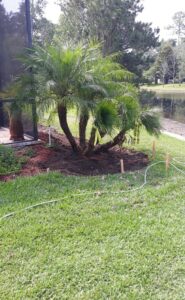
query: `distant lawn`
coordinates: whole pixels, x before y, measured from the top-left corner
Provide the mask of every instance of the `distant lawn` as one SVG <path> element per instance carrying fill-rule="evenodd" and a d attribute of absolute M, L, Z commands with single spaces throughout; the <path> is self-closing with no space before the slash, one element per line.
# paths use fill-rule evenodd
<path fill-rule="evenodd" d="M 79 119 L 75 109 L 70 109 L 67 114 L 67 118 L 70 129 L 72 133 L 75 137 L 78 137 L 79 135 L 79 128 L 78 123 L 79 125 Z M 63 133 L 63 131 L 60 125 L 59 118 L 58 120 L 58 115 L 57 113 L 52 115 L 52 119 L 50 123 L 50 116 L 49 114 L 45 114 L 44 117 L 40 118 L 39 123 L 46 126 L 50 125 L 54 128 L 60 133 Z M 87 134 L 87 139 L 90 135 L 91 127 L 92 123 L 92 120 L 91 117 L 88 123 L 86 134 Z"/>
<path fill-rule="evenodd" d="M 54 299 L 95 300 L 106 299 L 115 300 L 119 299 L 132 300 L 181 300 L 185 299 L 185 197 L 185 177 L 171 168 L 167 175 L 163 163 L 154 167 L 148 173 L 148 185 L 142 190 L 129 193 L 129 190 L 140 186 L 143 182 L 144 171 L 129 173 L 122 176 L 120 174 L 100 177 L 81 177 L 65 176 L 58 173 L 51 173 L 29 178 L 20 178 L 7 183 L 0 183 L 0 215 L 19 210 L 33 204 L 54 199 L 61 200 L 55 204 L 42 206 L 25 212 L 20 212 L 16 216 L 0 221 L 0 299 L 4 300 L 37 299 Z M 185 162 L 185 143 L 163 135 L 157 142 L 157 160 L 163 159 L 168 150 L 172 155 Z M 143 133 L 143 139 L 137 148 L 146 151 L 150 156 L 153 138 Z M 75 193 L 83 193 L 83 196 L 71 196 Z M 125 191 L 119 194 L 111 194 L 111 192 Z M 91 195 L 85 193 L 97 191 Z M 108 191 L 104 195 L 101 191 Z M 185 170 L 183 166 L 178 167 Z"/>
<path fill-rule="evenodd" d="M 160 84 L 156 85 L 145 85 L 140 88 L 143 89 L 150 91 L 155 91 L 159 93 L 166 93 L 164 92 L 169 93 L 167 92 L 181 93 L 185 92 L 185 85 L 184 83 L 182 84 L 168 84 L 164 85 Z"/>

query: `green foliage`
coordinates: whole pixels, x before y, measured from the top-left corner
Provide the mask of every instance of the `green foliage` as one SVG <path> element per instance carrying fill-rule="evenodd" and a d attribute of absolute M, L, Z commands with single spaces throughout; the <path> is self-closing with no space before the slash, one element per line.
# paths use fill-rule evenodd
<path fill-rule="evenodd" d="M 125 96 L 120 96 L 117 98 L 118 104 L 117 102 L 118 107 L 118 111 L 120 118 L 120 128 L 125 130 L 125 132 L 131 129 L 134 129 L 136 121 L 139 115 L 139 104 L 137 99 L 130 95 L 123 95 Z"/>
<path fill-rule="evenodd" d="M 146 78 L 147 78 L 152 81 L 157 81 L 157 79 L 159 79 L 165 84 L 167 84 L 171 79 L 174 83 L 178 73 L 178 58 L 177 49 L 175 44 L 173 40 L 169 41 L 167 41 L 162 43 L 160 48 L 158 49 L 158 53 L 156 54 L 156 58 L 154 63 L 151 67 L 145 74 Z"/>
<path fill-rule="evenodd" d="M 114 129 L 114 133 L 120 130 L 126 132 L 131 129 L 134 129 L 140 111 L 138 99 L 138 91 L 130 82 L 132 78 L 132 74 L 115 61 L 117 55 L 102 56 L 101 45 L 92 42 L 88 45 L 84 46 L 80 44 L 73 48 L 64 48 L 59 45 L 45 48 L 37 47 L 24 59 L 24 63 L 33 69 L 34 79 L 37 81 L 36 98 L 38 106 L 42 112 L 48 112 L 48 110 L 56 112 L 59 106 L 62 105 L 62 116 L 59 109 L 58 112 L 61 126 L 73 148 L 76 141 L 72 140 L 72 135 L 69 130 L 66 117 L 66 111 L 74 107 L 78 117 L 79 114 L 82 118 L 83 114 L 92 117 L 92 125 L 96 127 L 103 134 L 112 132 Z M 81 122 L 79 131 L 84 140 L 87 123 L 84 126 Z M 91 149 L 94 144 L 94 130 L 90 138 Z M 39 87 L 41 85 L 41 92 Z"/>
<path fill-rule="evenodd" d="M 68 101 L 67 96 L 73 92 L 75 87 L 78 83 L 82 70 L 83 55 L 83 51 L 82 47 L 78 47 L 74 49 L 69 49 L 71 48 L 66 49 L 55 47 L 50 47 L 46 48 L 37 47 L 33 52 L 27 61 L 23 61 L 28 65 L 30 63 L 33 68 L 33 72 L 41 78 L 36 77 L 39 81 L 42 77 L 45 81 L 45 84 L 47 84 L 47 89 L 57 96 L 60 100 L 65 98 L 65 101 Z"/>
<path fill-rule="evenodd" d="M 146 71 L 144 75 L 146 79 L 157 84 L 157 79 L 158 79 L 165 84 L 168 84 L 169 80 L 173 81 L 173 83 L 177 82 L 182 83 L 185 79 L 185 57 L 184 53 L 185 43 L 185 12 L 181 11 L 175 13 L 172 20 L 172 24 L 166 29 L 172 30 L 175 37 L 174 39 L 169 39 L 168 41 L 162 42 L 160 48 L 156 49 L 158 51 L 154 51 L 154 61 L 150 68 Z"/>
<path fill-rule="evenodd" d="M 159 117 L 152 111 L 143 111 L 140 115 L 141 124 L 143 125 L 149 134 L 152 134 L 157 136 L 158 137 L 160 133 L 161 127 L 160 120 L 159 122 Z"/>
<path fill-rule="evenodd" d="M 55 25 L 47 19 L 44 15 L 45 9 L 47 4 L 47 0 L 34 0 L 36 1 L 31 1 L 32 24 L 33 26 L 33 38 L 34 44 L 44 45 L 48 45 L 51 44 L 55 30 Z"/>
<path fill-rule="evenodd" d="M 110 0 L 105 1 L 97 0 L 92 1 L 88 0 L 79 1 L 73 0 L 58 0 L 62 12 L 59 25 L 55 37 L 56 41 L 60 40 L 62 43 L 73 44 L 77 43 L 80 40 L 87 42 L 90 40 L 95 39 L 102 44 L 102 51 L 105 56 L 119 51 L 120 55 L 119 61 L 131 71 L 140 76 L 144 68 L 148 66 L 149 61 L 145 59 L 145 55 L 149 49 L 158 46 L 158 29 L 153 30 L 150 24 L 137 21 L 136 17 L 142 12 L 143 8 L 140 0 L 118 0 L 114 1 Z"/>
<path fill-rule="evenodd" d="M 115 87 L 119 88 L 123 81 L 128 81 L 132 77 L 131 73 L 124 69 L 117 63 L 114 60 L 114 56 L 102 57 L 100 45 L 92 43 L 87 47 L 80 45 L 74 48 L 62 48 L 61 46 L 44 48 L 38 47 L 27 57 L 23 61 L 27 66 L 32 67 L 33 72 L 37 75 L 35 77 L 38 81 L 44 79 L 48 91 L 50 91 L 50 95 L 56 95 L 55 101 L 63 101 L 66 105 L 70 105 L 74 102 L 78 106 L 93 105 L 93 101 L 111 96 L 115 93 Z"/>
<path fill-rule="evenodd" d="M 8 147 L 6 147 L 2 145 L 0 145 L 0 174 L 7 174 L 7 173 L 16 171 L 20 170 L 21 166 L 21 160 L 17 158 L 13 149 Z"/>
<path fill-rule="evenodd" d="M 177 54 L 178 68 L 178 72 L 177 76 L 178 78 L 178 82 L 181 83 L 183 81 L 185 81 L 185 40 L 181 40 L 183 41 L 177 46 L 176 52 Z"/>
<path fill-rule="evenodd" d="M 114 103 L 110 101 L 102 101 L 98 106 L 97 108 L 94 125 L 102 132 L 111 133 L 112 129 L 114 129 L 117 124 L 118 120 L 118 118 L 116 108 Z"/>

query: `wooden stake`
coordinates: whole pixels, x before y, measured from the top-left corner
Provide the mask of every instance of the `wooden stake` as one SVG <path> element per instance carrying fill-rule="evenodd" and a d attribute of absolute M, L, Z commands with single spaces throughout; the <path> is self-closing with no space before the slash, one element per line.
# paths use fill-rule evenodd
<path fill-rule="evenodd" d="M 50 172 L 50 168 L 47 168 L 46 172 L 47 171 L 48 174 Z"/>
<path fill-rule="evenodd" d="M 170 165 L 171 158 L 169 153 L 167 153 L 166 156 L 165 164 L 166 168 L 166 172 L 168 172 Z"/>
<path fill-rule="evenodd" d="M 154 160 L 156 156 L 156 143 L 157 142 L 153 141 L 152 150 L 152 159 Z"/>
<path fill-rule="evenodd" d="M 121 174 L 124 174 L 125 172 L 124 167 L 124 163 L 123 159 L 120 160 L 121 170 Z"/>

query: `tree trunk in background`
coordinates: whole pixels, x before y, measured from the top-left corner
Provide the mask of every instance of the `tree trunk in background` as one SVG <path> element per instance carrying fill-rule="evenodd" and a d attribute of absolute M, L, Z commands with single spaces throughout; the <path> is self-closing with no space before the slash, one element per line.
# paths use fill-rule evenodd
<path fill-rule="evenodd" d="M 9 127 L 10 133 L 10 140 L 15 141 L 23 141 L 24 139 L 24 133 L 22 121 L 22 114 L 20 109 L 15 109 L 17 110 L 12 110 L 9 115 L 10 119 Z"/>
<path fill-rule="evenodd" d="M 68 126 L 67 119 L 67 109 L 65 105 L 61 104 L 59 104 L 58 107 L 58 115 L 60 123 L 60 125 L 70 144 L 72 148 L 75 153 L 79 153 L 80 151 L 80 149 L 77 144 Z"/>
<path fill-rule="evenodd" d="M 80 115 L 79 130 L 80 146 L 82 149 L 83 150 L 85 148 L 86 144 L 86 130 L 89 117 L 87 114 L 82 114 Z"/>

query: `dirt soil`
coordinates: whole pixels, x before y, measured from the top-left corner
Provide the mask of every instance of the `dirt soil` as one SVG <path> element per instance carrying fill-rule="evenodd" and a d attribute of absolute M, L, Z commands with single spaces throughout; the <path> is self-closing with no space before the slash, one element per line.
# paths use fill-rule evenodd
<path fill-rule="evenodd" d="M 64 135 L 58 133 L 52 129 L 52 147 L 48 147 L 48 133 L 46 127 L 40 127 L 39 132 L 39 137 L 42 142 L 37 145 L 28 146 L 16 150 L 18 157 L 27 157 L 27 162 L 23 166 L 22 170 L 16 176 L 32 176 L 41 172 L 54 171 L 59 171 L 64 174 L 69 175 L 77 175 L 92 176 L 96 175 L 120 173 L 120 159 L 123 159 L 125 171 L 132 171 L 140 169 L 148 165 L 149 160 L 146 154 L 125 148 L 121 150 L 117 147 L 108 152 L 95 155 L 89 158 L 77 155 L 73 153 L 67 140 Z M 0 180 L 6 181 L 15 177 L 14 175 L 10 175 L 6 176 L 2 176 Z"/>

